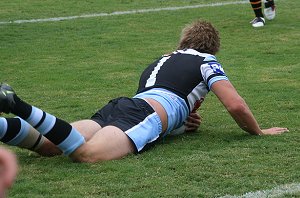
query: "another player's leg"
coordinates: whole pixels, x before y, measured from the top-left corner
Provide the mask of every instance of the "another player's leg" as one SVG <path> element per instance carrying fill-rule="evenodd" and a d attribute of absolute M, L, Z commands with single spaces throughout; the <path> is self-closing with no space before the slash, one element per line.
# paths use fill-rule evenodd
<path fill-rule="evenodd" d="M 24 148 L 35 152 L 43 156 L 53 156 L 62 154 L 62 151 L 54 144 L 46 138 L 24 120 L 18 117 L 14 118 L 5 118 L 1 117 L 0 120 L 0 141 L 4 143 L 12 146 L 16 146 L 20 148 Z M 79 131 L 84 137 L 88 141 L 97 131 L 101 129 L 99 124 L 91 120 L 82 120 L 70 124 Z"/>
<path fill-rule="evenodd" d="M 59 155 L 62 153 L 60 149 L 56 148 L 58 147 L 48 140 L 41 134 L 24 120 L 18 117 L 14 118 L 5 118 L 1 117 L 0 120 L 0 141 L 4 143 L 12 146 L 16 146 L 20 148 L 24 148 L 35 152 L 43 156 L 50 156 Z"/>
<path fill-rule="evenodd" d="M 22 100 L 18 97 L 10 86 L 6 84 L 0 84 L 0 112 L 11 113 L 15 114 L 23 119 L 36 129 L 44 136 L 57 146 L 58 148 L 62 150 L 64 154 L 68 155 L 71 153 L 85 142 L 84 137 L 73 127 L 68 123 L 50 114 L 45 112 L 38 108 L 30 105 Z"/>
<path fill-rule="evenodd" d="M 265 17 L 269 20 L 273 20 L 274 19 L 276 14 L 275 11 L 275 5 L 274 0 L 265 0 L 264 2 L 265 6 L 264 13 Z"/>
<path fill-rule="evenodd" d="M 20 118 L 16 117 L 17 118 L 5 118 L 1 117 L 0 120 L 0 141 L 6 144 L 13 146 L 17 146 L 21 148 L 25 148 L 34 151 L 40 148 L 40 147 L 43 143 L 45 139 L 41 134 L 37 132 L 34 128 L 25 121 Z"/>
<path fill-rule="evenodd" d="M 48 156 L 48 157 L 62 154 L 62 151 L 54 144 L 42 135 L 34 128 L 30 125 L 24 120 L 18 117 L 14 118 L 5 118 L 1 117 L 0 120 L 0 141 L 11 146 L 16 146 L 20 148 L 24 148 L 35 152 L 43 156 Z M 101 126 L 97 123 L 91 120 L 82 120 L 70 124 L 79 131 L 84 137 L 88 141 L 97 131 L 101 129 Z"/>
<path fill-rule="evenodd" d="M 253 10 L 255 14 L 255 18 L 249 23 L 251 23 L 253 27 L 263 27 L 265 23 L 265 21 L 262 11 L 262 5 L 261 0 L 250 0 L 251 5 Z"/>

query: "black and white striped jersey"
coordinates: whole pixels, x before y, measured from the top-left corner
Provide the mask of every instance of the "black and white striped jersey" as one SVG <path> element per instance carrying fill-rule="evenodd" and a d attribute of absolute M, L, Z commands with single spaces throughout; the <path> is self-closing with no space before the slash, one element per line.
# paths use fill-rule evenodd
<path fill-rule="evenodd" d="M 162 88 L 171 91 L 185 100 L 191 112 L 197 110 L 200 106 L 206 95 L 209 91 L 212 84 L 219 80 L 228 80 L 228 79 L 220 63 L 218 63 L 215 56 L 205 53 L 201 53 L 192 49 L 188 49 L 184 50 L 178 50 L 168 55 L 164 55 L 146 68 L 142 74 L 139 83 L 139 87 L 136 93 L 141 93 L 152 88 Z"/>

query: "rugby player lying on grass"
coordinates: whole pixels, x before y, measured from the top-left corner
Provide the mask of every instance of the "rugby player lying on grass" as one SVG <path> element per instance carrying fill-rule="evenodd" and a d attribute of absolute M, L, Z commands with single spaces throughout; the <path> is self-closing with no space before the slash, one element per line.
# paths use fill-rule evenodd
<path fill-rule="evenodd" d="M 196 113 L 207 94 L 210 90 L 217 96 L 241 129 L 253 135 L 273 135 L 283 133 L 289 129 L 276 127 L 265 129 L 261 129 L 246 103 L 230 82 L 221 65 L 214 55 L 219 51 L 220 43 L 218 31 L 208 22 L 197 20 L 183 29 L 177 50 L 156 60 L 145 69 L 141 75 L 136 95 L 132 98 L 124 97 L 117 98 L 112 100 L 89 119 L 75 122 L 70 124 L 36 107 L 32 106 L 19 98 L 11 87 L 3 82 L 0 88 L 0 112 L 12 113 L 20 117 L 14 118 L 0 118 L 0 140 L 5 143 L 34 150 L 43 155 L 52 155 L 64 153 L 74 161 L 81 162 L 94 162 L 108 160 L 119 159 L 131 153 L 139 153 L 148 145 L 172 133 L 175 129 L 179 128 L 188 120 L 189 130 L 196 130 L 200 124 L 200 116 Z"/>

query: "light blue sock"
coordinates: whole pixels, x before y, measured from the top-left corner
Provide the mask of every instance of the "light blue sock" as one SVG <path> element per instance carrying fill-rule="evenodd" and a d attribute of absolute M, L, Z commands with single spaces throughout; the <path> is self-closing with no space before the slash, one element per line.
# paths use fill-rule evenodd
<path fill-rule="evenodd" d="M 69 155 L 70 154 L 85 142 L 85 140 L 83 136 L 73 127 L 68 123 L 62 120 L 57 118 L 51 114 L 47 113 L 36 107 L 32 106 L 32 110 L 30 116 L 25 120 L 28 122 L 35 128 L 43 135 L 62 150 L 65 155 Z"/>

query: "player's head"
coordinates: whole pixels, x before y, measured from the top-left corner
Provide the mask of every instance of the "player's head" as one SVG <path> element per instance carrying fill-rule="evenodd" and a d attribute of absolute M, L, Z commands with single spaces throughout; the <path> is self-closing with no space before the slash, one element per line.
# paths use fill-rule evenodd
<path fill-rule="evenodd" d="M 187 26 L 182 30 L 182 34 L 179 43 L 178 49 L 187 49 L 189 48 L 194 49 L 202 53 L 207 53 L 215 55 L 219 50 L 220 46 L 220 42 L 219 33 L 212 25 L 211 23 L 204 21 L 198 20 Z"/>

